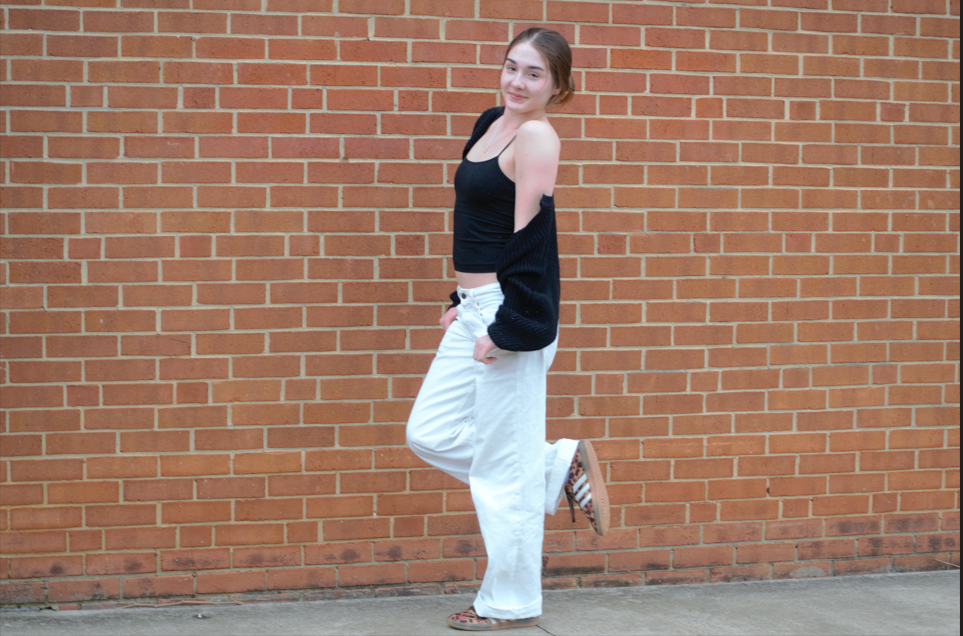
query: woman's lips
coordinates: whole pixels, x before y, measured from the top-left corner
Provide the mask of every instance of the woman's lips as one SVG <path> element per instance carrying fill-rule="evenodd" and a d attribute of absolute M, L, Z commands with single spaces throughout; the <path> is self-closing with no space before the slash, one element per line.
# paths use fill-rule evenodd
<path fill-rule="evenodd" d="M 508 94 L 512 99 L 519 100 L 525 99 L 525 97 L 514 93 L 509 92 L 511 93 Z"/>

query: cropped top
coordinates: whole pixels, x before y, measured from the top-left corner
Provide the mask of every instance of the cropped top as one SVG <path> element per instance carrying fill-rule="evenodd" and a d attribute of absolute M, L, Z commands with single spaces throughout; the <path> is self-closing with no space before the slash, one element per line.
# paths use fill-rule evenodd
<path fill-rule="evenodd" d="M 515 183 L 506 176 L 499 166 L 498 159 L 511 143 L 511 140 L 497 156 L 485 161 L 474 162 L 467 159 L 467 153 L 473 144 L 466 146 L 465 157 L 455 173 L 454 184 L 456 197 L 454 207 L 453 262 L 455 271 L 471 273 L 490 273 L 496 271 L 496 261 L 514 231 Z"/>
<path fill-rule="evenodd" d="M 560 273 L 554 200 L 552 196 L 542 195 L 539 212 L 525 227 L 509 236 L 495 263 L 495 272 L 505 298 L 488 330 L 488 334 L 498 348 L 508 351 L 532 351 L 541 349 L 552 343 L 557 338 L 560 303 Z M 502 113 L 502 108 L 493 108 L 482 114 L 463 153 L 463 158 L 473 145 Z M 457 292 L 452 292 L 451 297 L 454 307 L 461 303 Z"/>

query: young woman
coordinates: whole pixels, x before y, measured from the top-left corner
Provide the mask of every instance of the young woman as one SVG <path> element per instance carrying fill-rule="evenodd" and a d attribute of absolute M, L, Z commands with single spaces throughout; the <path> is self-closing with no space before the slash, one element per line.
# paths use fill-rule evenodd
<path fill-rule="evenodd" d="M 563 37 L 554 31 L 533 27 L 519 34 L 508 47 L 500 80 L 502 107 L 488 110 L 478 119 L 454 179 L 455 190 L 453 263 L 459 285 L 452 295 L 453 304 L 439 321 L 446 331 L 414 406 L 406 429 L 409 446 L 419 457 L 469 485 L 489 559 L 483 581 L 472 607 L 449 617 L 448 624 L 453 628 L 480 631 L 537 625 L 541 609 L 541 561 L 545 513 L 554 514 L 564 493 L 568 498 L 573 520 L 576 502 L 601 536 L 608 529 L 608 502 L 600 469 L 591 442 L 563 439 L 553 444 L 545 443 L 546 377 L 557 347 L 560 280 L 553 196 L 561 144 L 545 113 L 549 104 L 565 104 L 572 97 L 571 50 Z"/>

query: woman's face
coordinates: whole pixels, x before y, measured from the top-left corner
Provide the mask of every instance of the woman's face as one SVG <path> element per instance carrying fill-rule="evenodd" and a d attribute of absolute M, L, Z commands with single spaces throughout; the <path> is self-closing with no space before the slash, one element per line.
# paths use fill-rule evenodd
<path fill-rule="evenodd" d="M 548 64 L 540 52 L 527 41 L 516 45 L 508 54 L 503 66 L 500 83 L 503 101 L 507 109 L 521 113 L 526 113 L 545 109 L 551 99 L 557 92 Z"/>

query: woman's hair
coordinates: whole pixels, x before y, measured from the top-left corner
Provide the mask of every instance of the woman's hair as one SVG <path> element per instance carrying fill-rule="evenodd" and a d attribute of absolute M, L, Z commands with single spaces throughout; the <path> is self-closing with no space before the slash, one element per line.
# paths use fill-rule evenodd
<path fill-rule="evenodd" d="M 517 44 L 528 42 L 544 57 L 547 63 L 555 85 L 560 91 L 550 100 L 549 104 L 562 105 L 571 100 L 575 92 L 574 81 L 571 73 L 572 65 L 572 54 L 568 43 L 563 36 L 555 31 L 538 27 L 532 27 L 518 34 L 511 42 L 506 51 L 506 59 L 511 51 Z"/>

